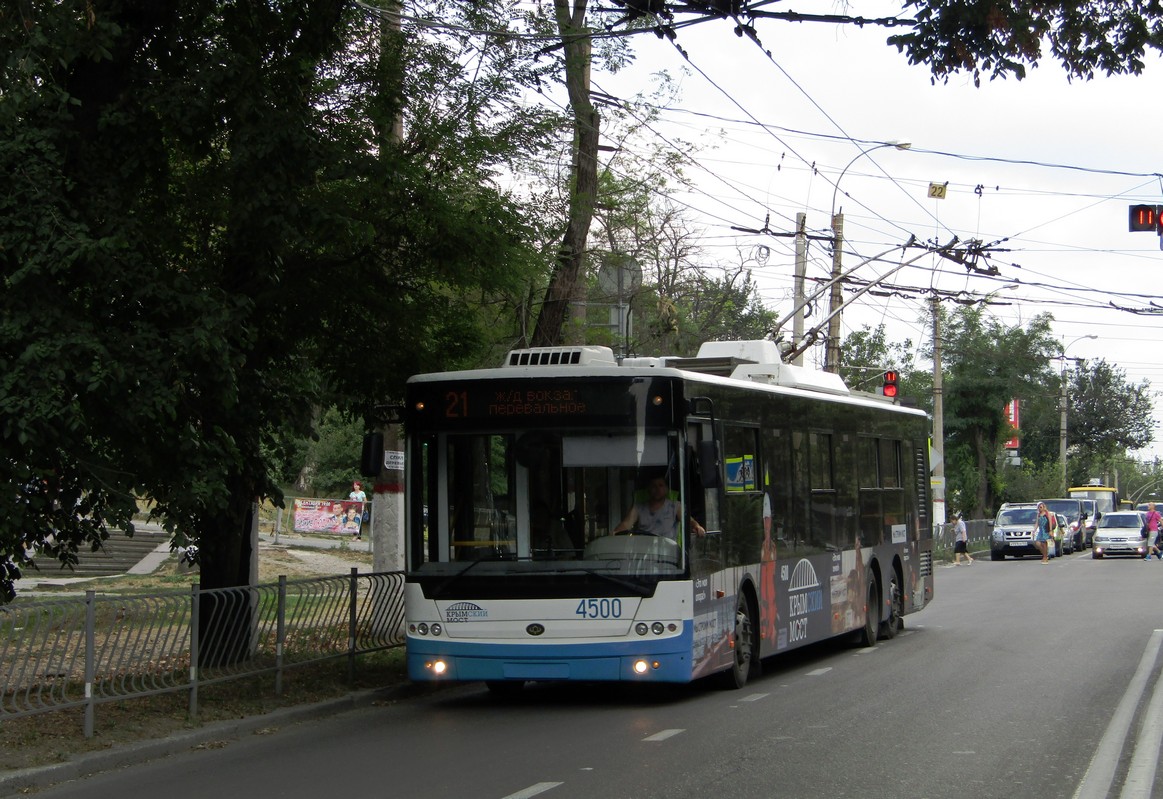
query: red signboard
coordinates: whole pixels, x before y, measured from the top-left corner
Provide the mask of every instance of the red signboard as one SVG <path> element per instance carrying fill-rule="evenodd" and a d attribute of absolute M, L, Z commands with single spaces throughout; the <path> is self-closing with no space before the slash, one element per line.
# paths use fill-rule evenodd
<path fill-rule="evenodd" d="M 1010 401 L 1006 406 L 1006 415 L 1010 425 L 1014 431 L 1014 435 L 1006 441 L 1004 445 L 1006 449 L 1020 449 L 1020 442 L 1018 432 L 1020 430 L 1019 417 L 1019 400 L 1015 398 Z"/>

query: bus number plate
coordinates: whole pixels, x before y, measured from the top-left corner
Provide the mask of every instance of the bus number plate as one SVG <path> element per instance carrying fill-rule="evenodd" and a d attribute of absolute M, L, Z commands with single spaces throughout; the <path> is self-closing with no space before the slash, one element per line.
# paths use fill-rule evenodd
<path fill-rule="evenodd" d="M 589 599 L 580 601 L 574 614 L 588 619 L 614 619 L 621 618 L 622 612 L 622 603 L 620 598 L 604 598 L 600 599 Z"/>

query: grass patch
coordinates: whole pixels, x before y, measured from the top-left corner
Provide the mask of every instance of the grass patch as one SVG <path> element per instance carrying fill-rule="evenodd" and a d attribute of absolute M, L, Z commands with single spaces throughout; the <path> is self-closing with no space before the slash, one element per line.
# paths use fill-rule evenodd
<path fill-rule="evenodd" d="M 276 696 L 274 674 L 242 678 L 199 688 L 199 718 L 189 719 L 187 691 L 129 699 L 97 705 L 94 737 L 84 738 L 84 709 L 75 708 L 21 718 L 7 719 L 0 725 L 0 770 L 14 770 L 65 762 L 87 752 L 99 751 L 146 740 L 158 739 L 220 721 L 257 716 L 279 709 L 345 697 L 354 692 L 390 687 L 407 681 L 404 648 L 400 647 L 357 657 L 353 684 L 349 684 L 346 658 L 292 669 L 284 672 L 282 696 Z"/>

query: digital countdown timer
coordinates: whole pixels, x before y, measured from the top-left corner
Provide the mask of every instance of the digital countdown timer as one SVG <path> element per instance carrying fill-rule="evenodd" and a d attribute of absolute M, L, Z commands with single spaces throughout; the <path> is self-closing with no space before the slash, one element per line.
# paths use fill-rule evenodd
<path fill-rule="evenodd" d="M 1163 211 L 1163 206 L 1157 205 L 1137 204 L 1129 206 L 1129 232 L 1136 232 L 1149 231 L 1163 234 L 1163 229 L 1160 228 L 1160 216 Z"/>

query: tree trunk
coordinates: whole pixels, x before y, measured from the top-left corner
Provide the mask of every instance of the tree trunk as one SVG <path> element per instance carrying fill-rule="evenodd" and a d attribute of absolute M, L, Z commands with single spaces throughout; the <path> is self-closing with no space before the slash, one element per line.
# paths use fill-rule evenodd
<path fill-rule="evenodd" d="M 226 507 L 206 521 L 205 529 L 199 530 L 199 568 L 200 576 L 199 631 L 201 666 L 223 666 L 245 661 L 251 653 L 251 632 L 255 610 L 253 590 L 257 577 L 252 568 L 254 551 L 253 534 L 257 504 L 253 501 L 254 491 L 247 491 L 243 484 L 246 480 L 236 476 L 227 487 L 230 498 Z"/>
<path fill-rule="evenodd" d="M 586 0 L 575 0 L 571 16 L 568 0 L 553 0 L 559 31 L 564 43 L 566 84 L 574 120 L 574 148 L 570 191 L 569 216 L 563 239 L 531 340 L 532 346 L 550 346 L 562 344 L 565 338 L 571 303 L 584 297 L 584 283 L 582 279 L 588 235 L 593 215 L 597 186 L 597 158 L 599 138 L 599 116 L 590 99 L 591 40 L 584 35 Z M 581 339 L 580 327 L 570 334 L 570 338 Z"/>

